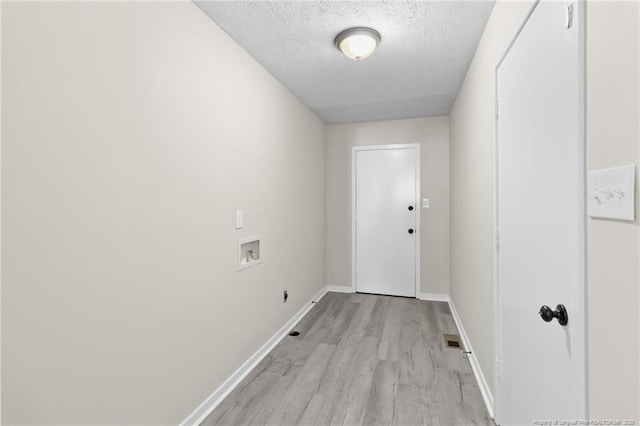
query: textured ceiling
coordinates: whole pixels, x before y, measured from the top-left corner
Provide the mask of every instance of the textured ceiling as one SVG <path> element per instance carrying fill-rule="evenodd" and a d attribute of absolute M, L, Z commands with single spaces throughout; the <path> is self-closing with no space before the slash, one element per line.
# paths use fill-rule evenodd
<path fill-rule="evenodd" d="M 335 1 L 208 1 L 195 1 L 203 11 L 269 71 L 327 123 L 337 123 L 384 120 L 448 114 L 464 77 L 493 5 L 493 1 Z M 380 32 L 382 40 L 372 57 L 360 62 L 349 60 L 334 47 L 333 39 L 341 31 L 352 26 L 369 26 Z"/>

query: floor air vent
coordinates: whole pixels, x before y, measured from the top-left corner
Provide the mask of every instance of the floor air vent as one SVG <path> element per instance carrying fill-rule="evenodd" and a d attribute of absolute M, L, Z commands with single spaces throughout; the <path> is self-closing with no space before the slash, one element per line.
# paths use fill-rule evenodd
<path fill-rule="evenodd" d="M 443 334 L 444 341 L 447 348 L 459 349 L 463 349 L 463 347 L 460 341 L 460 337 L 459 335 L 447 334 Z"/>

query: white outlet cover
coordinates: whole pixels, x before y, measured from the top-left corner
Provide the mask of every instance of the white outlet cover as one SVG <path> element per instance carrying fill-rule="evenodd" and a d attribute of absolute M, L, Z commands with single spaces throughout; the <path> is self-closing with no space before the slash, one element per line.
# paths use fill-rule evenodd
<path fill-rule="evenodd" d="M 588 172 L 587 183 L 587 213 L 589 217 L 598 218 L 635 221 L 635 165 L 621 167 L 597 170 Z"/>

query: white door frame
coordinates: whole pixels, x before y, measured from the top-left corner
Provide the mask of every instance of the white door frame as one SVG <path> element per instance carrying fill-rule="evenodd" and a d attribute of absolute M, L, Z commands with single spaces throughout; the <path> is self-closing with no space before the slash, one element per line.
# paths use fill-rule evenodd
<path fill-rule="evenodd" d="M 584 385 L 585 389 L 584 410 L 586 418 L 589 419 L 588 402 L 587 397 L 588 393 L 587 342 L 586 326 L 588 317 L 586 301 L 587 278 L 586 267 L 586 169 L 585 161 L 586 149 L 585 128 L 586 124 L 585 113 L 585 87 L 586 83 L 585 72 L 585 6 L 583 1 L 579 0 L 574 2 L 574 19 L 579 22 L 578 43 L 579 52 L 578 57 L 579 76 L 575 83 L 579 88 L 579 137 L 581 141 L 578 161 L 580 178 L 579 198 L 583 207 L 583 214 L 578 216 L 577 221 L 582 231 L 580 239 L 577 243 L 583 254 L 579 267 L 578 275 L 583 283 L 584 288 L 579 297 L 578 304 L 583 305 L 585 314 L 583 318 L 572 317 L 572 321 L 580 321 L 583 336 L 584 356 L 576 362 L 581 363 L 580 370 L 584 371 Z M 494 401 L 494 419 L 496 424 L 500 424 L 502 405 L 499 362 L 502 354 L 502 343 L 500 311 L 499 254 L 499 225 L 498 198 L 499 192 L 498 181 L 498 70 L 541 0 L 535 0 L 508 44 L 503 54 L 500 58 L 494 70 L 494 97 L 495 101 L 493 159 L 493 235 L 494 239 L 493 248 L 493 328 L 493 337 L 494 367 L 493 371 L 495 396 Z"/>
<path fill-rule="evenodd" d="M 352 258 L 351 262 L 352 282 L 351 288 L 353 293 L 357 292 L 356 285 L 356 183 L 356 160 L 358 151 L 388 150 L 414 148 L 416 149 L 416 189 L 415 198 L 416 220 L 415 230 L 416 235 L 415 242 L 416 246 L 415 273 L 415 288 L 416 292 L 415 297 L 418 299 L 421 293 L 420 256 L 420 245 L 421 235 L 420 218 L 421 214 L 420 197 L 420 143 L 412 144 L 392 144 L 386 145 L 356 146 L 352 148 L 352 158 L 351 173 L 352 181 L 351 192 L 352 200 L 351 217 L 352 239 Z"/>

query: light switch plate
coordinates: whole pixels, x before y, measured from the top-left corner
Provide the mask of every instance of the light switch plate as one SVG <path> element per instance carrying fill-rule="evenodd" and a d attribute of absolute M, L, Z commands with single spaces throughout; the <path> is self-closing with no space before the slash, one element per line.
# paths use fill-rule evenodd
<path fill-rule="evenodd" d="M 587 213 L 589 217 L 634 221 L 635 219 L 635 165 L 599 170 L 588 172 L 587 187 Z"/>
<path fill-rule="evenodd" d="M 235 215 L 235 228 L 238 229 L 242 229 L 243 225 L 243 211 L 241 210 L 236 210 Z"/>
<path fill-rule="evenodd" d="M 422 201 L 422 207 L 425 208 L 429 208 L 430 206 L 430 200 L 427 198 L 423 198 Z"/>

